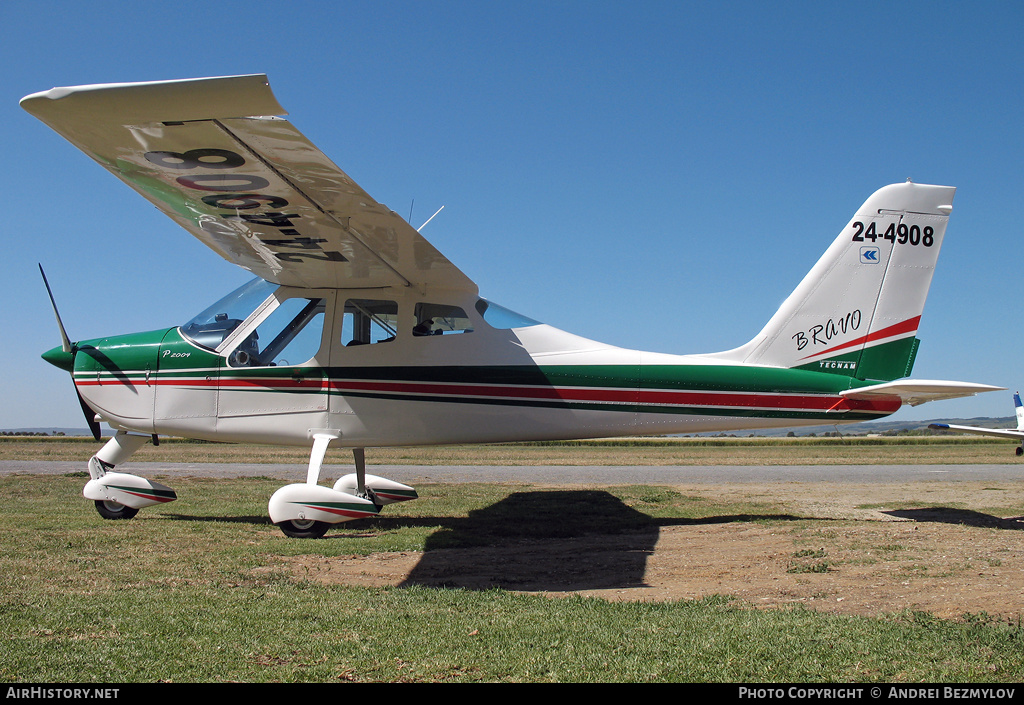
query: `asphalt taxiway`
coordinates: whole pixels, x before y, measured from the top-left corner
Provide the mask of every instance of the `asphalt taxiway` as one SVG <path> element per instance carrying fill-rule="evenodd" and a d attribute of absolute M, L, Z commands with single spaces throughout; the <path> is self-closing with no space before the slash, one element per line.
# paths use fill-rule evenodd
<path fill-rule="evenodd" d="M 621 466 L 453 466 L 431 465 L 367 465 L 367 472 L 404 483 L 515 482 L 544 485 L 571 485 L 771 483 L 779 482 L 884 484 L 926 482 L 1003 482 L 1024 480 L 1024 465 L 1018 463 L 969 465 L 811 465 Z M 119 465 L 117 470 L 152 478 L 165 477 L 197 477 L 226 478 L 258 476 L 300 482 L 306 478 L 306 464 L 178 463 L 154 463 L 138 462 Z M 86 471 L 86 463 L 74 461 L 7 461 L 0 461 L 0 475 L 20 474 L 66 474 Z M 320 479 L 337 478 L 354 471 L 352 465 L 324 465 Z"/>

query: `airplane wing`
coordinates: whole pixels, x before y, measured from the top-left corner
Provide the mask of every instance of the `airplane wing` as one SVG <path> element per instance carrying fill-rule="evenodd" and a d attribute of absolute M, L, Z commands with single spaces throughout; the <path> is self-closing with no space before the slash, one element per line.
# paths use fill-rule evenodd
<path fill-rule="evenodd" d="M 845 398 L 861 400 L 873 400 L 881 398 L 898 396 L 904 404 L 915 406 L 932 401 L 972 396 L 983 392 L 1004 390 L 1005 388 L 973 383 L 906 379 L 844 391 L 840 394 Z"/>
<path fill-rule="evenodd" d="M 997 429 L 957 425 L 949 424 L 936 423 L 928 425 L 930 429 L 941 430 L 945 430 L 983 435 L 987 435 L 1020 440 L 1024 439 L 1024 431 L 1020 431 L 1011 429 Z"/>
<path fill-rule="evenodd" d="M 286 120 L 264 74 L 149 83 L 111 84 L 58 88 L 24 97 L 20 105 L 117 176 L 222 257 L 269 281 L 284 285 L 313 288 L 348 288 L 394 286 L 438 287 L 476 292 L 478 287 L 395 212 L 376 202 Z"/>

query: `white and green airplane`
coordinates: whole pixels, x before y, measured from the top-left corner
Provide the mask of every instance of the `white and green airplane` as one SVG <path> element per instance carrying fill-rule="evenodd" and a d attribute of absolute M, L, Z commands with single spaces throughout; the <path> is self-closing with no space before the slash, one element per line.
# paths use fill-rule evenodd
<path fill-rule="evenodd" d="M 479 296 L 477 285 L 393 211 L 373 200 L 286 120 L 264 75 L 58 88 L 24 97 L 22 106 L 118 177 L 221 256 L 257 276 L 181 326 L 72 343 L 60 325 L 63 343 L 42 357 L 71 374 L 90 423 L 105 421 L 118 432 L 89 462 L 91 478 L 84 492 L 105 518 L 129 518 L 140 508 L 176 499 L 173 489 L 114 469 L 151 438 L 164 435 L 219 441 L 309 446 L 311 452 L 306 481 L 281 487 L 269 501 L 270 518 L 290 537 L 319 537 L 334 523 L 375 515 L 386 504 L 417 497 L 411 487 L 366 474 L 364 448 L 687 433 L 871 420 L 891 414 L 902 406 L 1000 389 L 972 383 L 908 380 L 918 346 L 916 333 L 952 206 L 955 188 L 904 182 L 873 193 L 759 334 L 740 348 L 711 354 L 671 355 L 624 349 L 581 338 L 511 312 Z M 330 487 L 317 484 L 327 447 L 352 449 L 356 471 Z"/>

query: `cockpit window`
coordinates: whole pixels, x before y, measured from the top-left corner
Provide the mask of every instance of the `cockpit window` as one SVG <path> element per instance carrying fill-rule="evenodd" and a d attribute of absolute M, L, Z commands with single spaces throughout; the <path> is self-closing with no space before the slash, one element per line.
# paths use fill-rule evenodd
<path fill-rule="evenodd" d="M 542 324 L 538 321 L 534 320 L 485 299 L 479 299 L 476 304 L 476 308 L 488 324 L 497 329 L 504 329 L 523 328 Z"/>
<path fill-rule="evenodd" d="M 323 330 L 325 303 L 322 298 L 292 298 L 282 302 L 229 356 L 229 365 L 233 367 L 277 366 L 292 366 L 303 363 L 313 358 L 320 348 Z"/>
<path fill-rule="evenodd" d="M 180 328 L 181 334 L 198 345 L 213 350 L 262 303 L 277 289 L 278 285 L 266 281 L 260 278 L 254 278 L 200 313 Z"/>
<path fill-rule="evenodd" d="M 429 336 L 458 334 L 472 332 L 472 324 L 463 309 L 457 306 L 426 303 L 417 303 L 415 309 L 416 323 L 412 330 L 413 336 Z"/>
<path fill-rule="evenodd" d="M 394 340 L 397 332 L 398 305 L 395 301 L 364 299 L 348 299 L 345 304 L 341 336 L 341 343 L 346 346 L 351 346 L 390 342 Z"/>

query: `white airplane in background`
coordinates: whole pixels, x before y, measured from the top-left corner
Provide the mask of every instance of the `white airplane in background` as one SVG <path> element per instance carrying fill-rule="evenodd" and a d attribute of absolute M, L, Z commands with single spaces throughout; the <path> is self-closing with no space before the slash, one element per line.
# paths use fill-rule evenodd
<path fill-rule="evenodd" d="M 1017 429 L 998 429 L 938 423 L 928 425 L 931 429 L 993 436 L 1013 439 L 1021 441 L 1021 445 L 1016 448 L 1015 452 L 1018 457 L 1024 455 L 1024 411 L 1019 392 L 1013 395 L 1017 425 Z"/>
<path fill-rule="evenodd" d="M 871 195 L 760 333 L 740 348 L 710 354 L 674 355 L 624 349 L 584 339 L 514 313 L 478 296 L 478 286 L 394 212 L 373 200 L 286 120 L 263 75 L 58 88 L 23 98 L 22 105 L 220 255 L 258 277 L 184 324 L 149 332 L 71 342 L 59 321 L 63 343 L 43 358 L 70 372 L 91 425 L 102 419 L 118 432 L 90 461 L 85 495 L 105 518 L 130 518 L 142 507 L 174 500 L 173 489 L 114 468 L 157 434 L 218 441 L 297 445 L 311 448 L 306 480 L 279 489 L 269 501 L 270 518 L 290 537 L 319 537 L 334 523 L 375 515 L 385 504 L 417 497 L 411 487 L 365 474 L 365 447 L 672 434 L 862 421 L 888 416 L 903 405 L 970 395 L 1000 388 L 961 382 L 907 380 L 918 348 L 916 333 L 950 213 L 955 188 L 907 182 L 884 187 Z M 356 471 L 329 487 L 318 484 L 327 447 L 352 449 Z"/>

